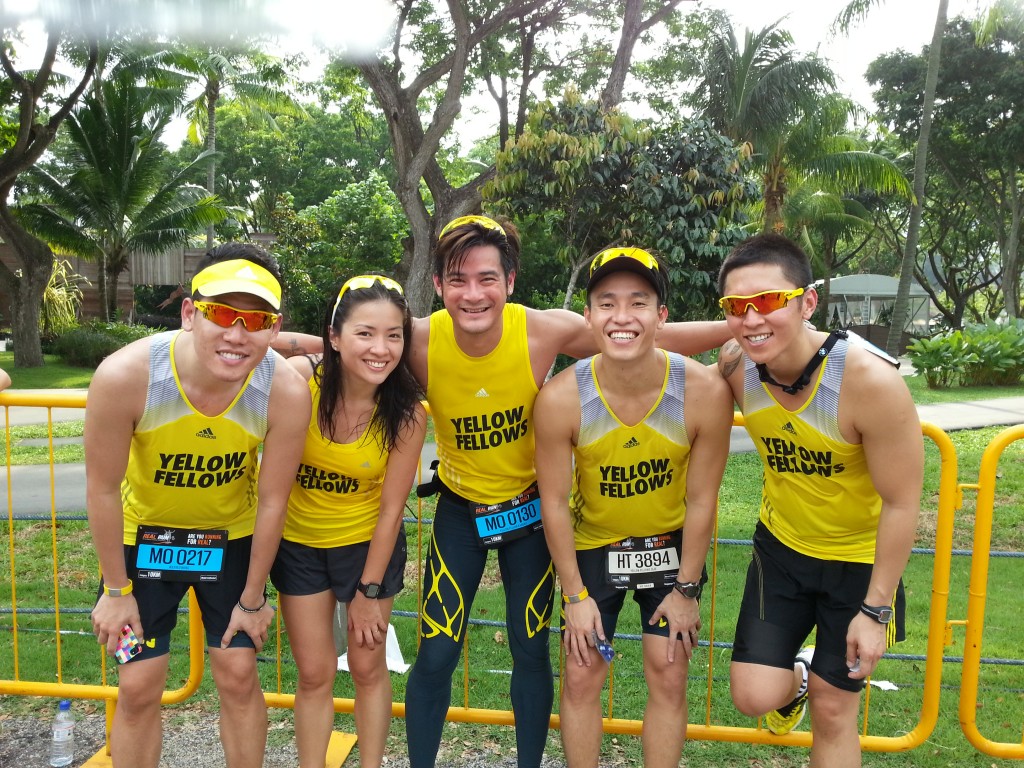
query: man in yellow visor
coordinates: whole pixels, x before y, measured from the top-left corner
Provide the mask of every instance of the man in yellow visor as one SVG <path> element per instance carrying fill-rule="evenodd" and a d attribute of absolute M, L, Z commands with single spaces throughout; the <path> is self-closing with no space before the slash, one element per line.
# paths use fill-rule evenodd
<path fill-rule="evenodd" d="M 221 736 L 227 764 L 255 768 L 263 763 L 267 726 L 266 709 L 256 670 L 256 654 L 266 640 L 274 613 L 266 598 L 265 584 L 280 541 L 288 495 L 298 467 L 311 408 L 309 390 L 301 375 L 268 348 L 281 327 L 281 284 L 277 262 L 260 247 L 233 242 L 210 250 L 200 261 L 181 310 L 182 328 L 135 341 L 102 361 L 89 388 L 85 421 L 85 451 L 88 519 L 103 575 L 92 619 L 96 639 L 123 664 L 119 668 L 119 697 L 110 738 L 113 765 L 131 768 L 158 768 L 161 748 L 160 699 L 167 679 L 170 640 L 180 601 L 191 587 L 201 609 L 211 667 L 221 700 Z"/>

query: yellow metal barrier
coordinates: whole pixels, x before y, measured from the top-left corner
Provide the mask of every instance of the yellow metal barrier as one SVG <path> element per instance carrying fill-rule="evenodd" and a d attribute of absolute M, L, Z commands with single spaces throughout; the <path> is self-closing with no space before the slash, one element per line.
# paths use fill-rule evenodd
<path fill-rule="evenodd" d="M 948 634 L 947 609 L 949 593 L 954 514 L 959 505 L 959 487 L 957 483 L 957 457 L 951 441 L 944 431 L 930 424 L 922 424 L 922 433 L 937 445 L 941 458 L 935 548 L 922 702 L 918 723 L 908 732 L 896 737 L 870 734 L 871 687 L 864 698 L 862 746 L 871 751 L 903 751 L 918 747 L 932 732 L 937 721 L 942 668 L 943 638 Z M 8 460 L 8 530 L 10 561 L 14 662 L 13 680 L 0 680 L 0 693 L 69 697 L 107 700 L 108 729 L 118 689 L 107 683 L 106 657 L 98 650 L 103 684 L 89 685 L 66 683 L 59 672 L 57 683 L 21 680 L 18 669 L 18 630 L 15 552 L 15 523 L 11 485 L 11 468 Z M 700 670 L 695 664 L 690 673 L 704 671 L 707 679 L 706 703 L 701 722 L 689 724 L 688 734 L 691 739 L 783 745 L 810 746 L 811 732 L 796 732 L 780 737 L 771 734 L 759 724 L 755 727 L 739 727 L 713 723 L 712 708 L 713 696 L 728 696 L 728 689 L 714 690 L 715 653 L 705 652 L 706 666 Z M 164 692 L 163 703 L 177 703 L 190 697 L 197 689 L 203 673 L 204 653 L 201 620 L 194 599 L 190 594 L 189 671 L 187 682 L 180 689 Z M 513 725 L 512 711 L 470 707 L 468 653 L 464 661 L 464 707 L 451 707 L 446 718 L 453 721 Z M 58 394 L 32 395 L 10 391 L 0 394 L 0 407 L 9 407 L 80 408 L 85 405 L 85 394 Z M 984 570 L 980 574 L 980 609 L 976 597 L 975 574 L 972 570 L 971 590 L 972 608 L 968 618 L 968 638 L 977 652 L 970 658 L 975 665 L 979 657 L 984 605 Z M 54 559 L 54 604 L 56 611 L 57 660 L 61 662 L 61 642 L 56 539 L 53 452 L 51 439 L 50 459 L 52 544 Z M 711 551 L 708 631 L 712 649 L 716 641 L 718 549 L 717 542 Z M 295 696 L 282 690 L 281 664 L 282 628 L 278 619 L 277 691 L 264 694 L 269 707 L 293 708 Z M 603 722 L 606 733 L 640 734 L 642 721 L 614 717 L 613 698 L 609 697 L 608 715 Z M 335 698 L 335 712 L 353 712 L 354 702 L 351 698 Z M 966 680 L 960 715 L 971 742 L 982 749 L 968 730 L 964 702 L 968 694 Z M 1006 752 L 991 752 L 1003 756 L 1024 756 L 1020 745 L 1009 745 Z M 404 716 L 404 705 L 396 702 L 391 709 L 396 716 Z M 53 419 L 47 415 L 48 435 L 53 436 Z M 983 463 L 983 478 L 996 471 Z M 425 544 L 421 521 L 419 537 L 420 551 Z M 559 728 L 559 717 L 553 714 L 550 726 Z M 10 429 L 7 433 L 8 457 L 10 453 Z M 742 417 L 736 416 L 735 424 L 742 425 Z M 975 560 L 975 570 L 985 567 Z M 975 535 L 984 534 L 980 524 Z M 988 481 L 982 480 L 983 495 Z"/>
<path fill-rule="evenodd" d="M 985 737 L 979 732 L 977 718 L 981 654 L 985 625 L 985 614 L 989 576 L 991 541 L 999 458 L 1010 443 L 1024 439 L 1024 424 L 1001 431 L 989 444 L 983 454 L 979 472 L 978 491 L 974 529 L 973 548 L 959 706 L 959 716 L 961 727 L 967 739 L 978 750 L 993 757 L 1024 759 L 1024 738 L 1016 743 L 998 742 Z"/>
<path fill-rule="evenodd" d="M 61 628 L 60 562 L 58 556 L 55 469 L 53 444 L 54 430 L 53 408 L 84 409 L 86 400 L 85 393 L 28 393 L 9 390 L 0 394 L 0 405 L 4 410 L 6 461 L 8 548 L 12 631 L 12 675 L 10 679 L 0 679 L 0 694 L 8 694 L 101 700 L 105 701 L 107 746 L 103 752 L 109 755 L 109 734 L 118 692 L 116 685 L 108 682 L 108 660 L 103 648 L 96 646 L 100 682 L 96 684 L 71 683 L 64 681 L 64 639 Z M 57 682 L 22 679 L 20 667 L 21 635 L 18 616 L 16 530 L 11 463 L 9 459 L 11 450 L 10 411 L 12 407 L 46 408 L 45 422 L 49 441 L 50 515 L 51 547 L 56 676 Z M 190 619 L 189 630 L 189 666 L 187 678 L 181 687 L 163 692 L 162 704 L 181 703 L 197 691 L 203 675 L 205 642 L 198 605 L 193 594 L 189 592 Z"/>

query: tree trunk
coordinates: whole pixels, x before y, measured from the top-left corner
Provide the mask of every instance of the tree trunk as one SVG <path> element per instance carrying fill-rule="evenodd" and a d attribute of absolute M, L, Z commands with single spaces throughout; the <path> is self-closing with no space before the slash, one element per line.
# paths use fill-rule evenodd
<path fill-rule="evenodd" d="M 14 366 L 21 368 L 38 367 L 43 365 L 39 325 L 44 294 L 54 265 L 54 255 L 46 243 L 29 234 L 12 219 L 6 205 L 0 202 L 0 235 L 14 250 L 19 262 L 20 277 L 5 267 L 0 268 L 0 280 L 11 298 L 12 312 L 11 323 L 14 342 Z"/>
<path fill-rule="evenodd" d="M 1021 269 L 1019 257 L 1019 249 L 1022 227 L 1022 215 L 1024 215 L 1024 191 L 1015 185 L 1011 215 L 1010 229 L 1002 259 L 1003 273 L 1003 291 L 1006 311 L 1009 318 L 1013 319 L 1021 316 Z"/>
<path fill-rule="evenodd" d="M 211 77 L 207 82 L 206 88 L 207 114 L 206 148 L 212 152 L 216 150 L 216 115 L 217 103 L 219 98 L 220 84 L 216 78 Z M 208 160 L 207 173 L 207 190 L 210 195 L 215 195 L 216 159 L 212 157 Z M 213 224 L 206 227 L 206 240 L 207 250 L 213 249 L 215 232 Z"/>
<path fill-rule="evenodd" d="M 908 315 L 910 285 L 917 259 L 917 251 L 925 193 L 927 156 L 933 112 L 933 107 L 941 58 L 941 49 L 947 16 L 948 0 L 939 0 L 938 8 L 929 55 L 922 109 L 922 117 L 915 157 L 914 186 L 914 200 L 911 207 L 907 236 L 905 243 L 896 298 L 894 304 L 886 349 L 890 355 L 897 356 L 903 353 L 902 336 Z"/>

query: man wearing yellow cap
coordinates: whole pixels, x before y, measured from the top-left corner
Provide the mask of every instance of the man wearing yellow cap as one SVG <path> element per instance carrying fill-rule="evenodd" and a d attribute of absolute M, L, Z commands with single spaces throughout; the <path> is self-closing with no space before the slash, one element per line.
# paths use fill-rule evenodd
<path fill-rule="evenodd" d="M 648 687 L 642 739 L 645 767 L 678 766 L 686 734 L 688 669 L 700 628 L 699 605 L 718 492 L 728 453 L 733 410 L 729 390 L 717 373 L 692 360 L 656 347 L 656 335 L 666 326 L 668 278 L 656 258 L 640 248 L 611 248 L 597 255 L 591 266 L 584 317 L 600 354 L 578 362 L 545 384 L 535 403 L 536 467 L 544 532 L 562 589 L 564 664 L 560 710 L 562 739 L 569 768 L 598 765 L 602 732 L 601 694 L 613 654 L 611 643 L 628 592 L 640 608 L 644 676 Z"/>
<path fill-rule="evenodd" d="M 268 348 L 281 326 L 281 285 L 276 261 L 258 246 L 231 242 L 211 250 L 201 259 L 181 311 L 182 328 L 137 341 L 106 358 L 97 370 L 89 390 L 84 426 L 88 517 L 102 572 L 102 582 L 91 619 L 98 641 L 123 664 L 119 669 L 119 699 L 110 739 L 113 765 L 134 768 L 157 768 L 161 749 L 160 697 L 166 685 L 170 640 L 180 601 L 191 586 L 200 604 L 213 676 L 221 698 L 221 738 L 228 766 L 262 766 L 267 726 L 266 710 L 256 670 L 256 652 L 263 646 L 274 614 L 266 599 L 265 584 L 281 536 L 289 491 L 298 466 L 310 412 L 309 390 L 301 376 Z M 257 451 L 263 445 L 261 469 Z"/>

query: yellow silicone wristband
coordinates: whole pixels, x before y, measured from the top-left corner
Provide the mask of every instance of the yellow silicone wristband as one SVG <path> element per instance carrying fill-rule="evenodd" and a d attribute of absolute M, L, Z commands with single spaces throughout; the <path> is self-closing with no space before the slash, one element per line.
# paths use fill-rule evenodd
<path fill-rule="evenodd" d="M 589 595 L 587 588 L 585 586 L 578 594 L 572 595 L 563 594 L 562 598 L 565 604 L 575 604 L 584 601 Z"/>
<path fill-rule="evenodd" d="M 104 594 L 108 596 L 124 596 L 132 593 L 133 587 L 133 583 L 130 578 L 126 586 L 119 588 L 111 588 L 105 582 L 103 588 Z"/>

